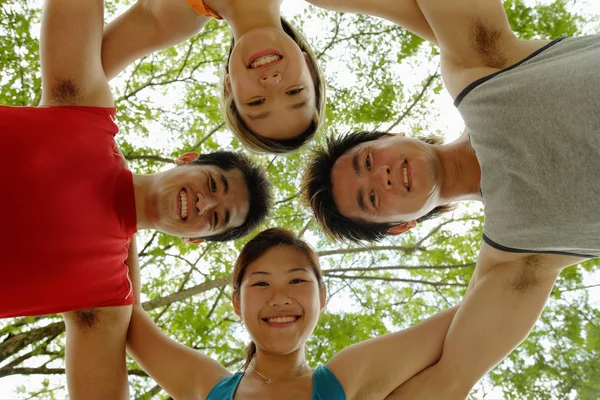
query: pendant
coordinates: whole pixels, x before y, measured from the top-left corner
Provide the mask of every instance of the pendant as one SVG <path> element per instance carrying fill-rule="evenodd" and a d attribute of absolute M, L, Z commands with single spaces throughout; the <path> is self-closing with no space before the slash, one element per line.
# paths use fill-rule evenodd
<path fill-rule="evenodd" d="M 267 379 L 266 383 L 268 384 L 272 384 L 273 382 L 273 380 L 271 379 Z"/>

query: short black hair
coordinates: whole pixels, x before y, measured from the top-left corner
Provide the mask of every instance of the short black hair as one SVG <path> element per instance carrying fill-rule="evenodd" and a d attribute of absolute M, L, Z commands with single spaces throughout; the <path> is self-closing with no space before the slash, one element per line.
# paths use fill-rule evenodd
<path fill-rule="evenodd" d="M 302 197 L 311 207 L 317 220 L 327 235 L 339 240 L 355 242 L 380 240 L 388 235 L 388 230 L 399 223 L 373 223 L 346 217 L 340 213 L 333 196 L 331 175 L 333 166 L 342 155 L 359 144 L 379 139 L 389 133 L 377 131 L 357 131 L 335 136 L 330 136 L 324 146 L 314 148 L 309 159 L 309 162 L 304 172 L 302 182 Z M 420 222 L 435 217 L 451 209 L 450 205 L 443 205 L 435 208 L 427 214 L 416 221 Z M 423 140 L 429 143 L 439 143 L 438 138 L 424 138 Z"/>
<path fill-rule="evenodd" d="M 199 238 L 208 241 L 220 242 L 234 240 L 243 237 L 255 229 L 266 217 L 272 206 L 272 184 L 268 179 L 265 170 L 247 156 L 242 154 L 228 151 L 219 151 L 200 155 L 199 158 L 188 165 L 212 165 L 227 171 L 234 169 L 240 170 L 244 178 L 248 192 L 249 198 L 249 206 L 247 215 L 245 220 L 240 226 L 232 228 L 225 232 L 215 235 Z"/>

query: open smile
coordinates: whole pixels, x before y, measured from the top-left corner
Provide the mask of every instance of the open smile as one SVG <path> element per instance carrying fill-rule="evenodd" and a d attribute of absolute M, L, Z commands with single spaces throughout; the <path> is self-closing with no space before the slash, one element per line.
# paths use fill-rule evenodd
<path fill-rule="evenodd" d="M 262 318 L 263 321 L 269 326 L 278 328 L 290 326 L 296 323 L 302 316 L 296 315 L 288 315 L 286 316 L 280 316 L 276 317 Z"/>
<path fill-rule="evenodd" d="M 410 192 L 412 185 L 412 176 L 410 167 L 407 160 L 406 159 L 402 165 L 402 181 L 406 190 Z"/>
<path fill-rule="evenodd" d="M 190 214 L 191 199 L 189 198 L 189 194 L 186 188 L 182 188 L 179 192 L 178 197 L 179 212 L 179 216 L 182 221 L 187 221 Z"/>
<path fill-rule="evenodd" d="M 247 64 L 247 68 L 252 69 L 260 69 L 269 67 L 283 59 L 283 57 L 277 50 L 269 49 L 258 52 L 251 56 Z"/>

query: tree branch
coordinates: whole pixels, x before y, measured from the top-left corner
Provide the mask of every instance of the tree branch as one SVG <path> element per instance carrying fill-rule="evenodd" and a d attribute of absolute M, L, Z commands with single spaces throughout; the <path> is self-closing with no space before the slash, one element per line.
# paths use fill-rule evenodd
<path fill-rule="evenodd" d="M 365 280 L 381 281 L 394 282 L 401 282 L 419 284 L 424 284 L 434 286 L 445 286 L 466 287 L 466 284 L 445 282 L 436 282 L 423 280 L 419 280 L 398 278 L 379 277 L 373 276 L 354 276 L 331 274 L 324 271 L 322 275 L 332 278 L 342 279 Z"/>
<path fill-rule="evenodd" d="M 151 160 L 166 163 L 174 164 L 175 161 L 173 159 L 161 157 L 162 156 L 152 155 L 126 155 L 125 157 L 128 161 L 135 160 Z"/>
<path fill-rule="evenodd" d="M 11 337 L 0 344 L 0 362 L 13 355 L 27 346 L 51 336 L 57 336 L 65 330 L 65 326 L 63 321 L 61 321 L 39 328 L 34 329 L 30 331 L 24 332 L 15 336 Z"/>
<path fill-rule="evenodd" d="M 477 263 L 466 263 L 468 264 L 448 265 L 430 265 L 414 266 L 400 265 L 394 266 L 372 267 L 343 268 L 327 269 L 323 271 L 332 272 L 365 272 L 374 271 L 397 270 L 417 270 L 440 269 L 454 269 L 474 267 Z"/>
<path fill-rule="evenodd" d="M 373 246 L 368 246 L 356 248 L 342 249 L 338 249 L 319 251 L 318 254 L 319 257 L 323 257 L 332 255 L 345 254 L 352 254 L 364 252 L 377 251 L 399 251 L 408 254 L 410 254 L 416 251 L 427 251 L 427 249 L 423 247 L 417 246 L 379 246 L 375 245 Z"/>
<path fill-rule="evenodd" d="M 156 308 L 165 306 L 175 302 L 180 301 L 209 290 L 227 285 L 231 282 L 231 277 L 227 276 L 226 277 L 218 278 L 214 280 L 205 282 L 195 286 L 171 295 L 148 301 L 142 304 L 143 308 L 148 311 Z"/>

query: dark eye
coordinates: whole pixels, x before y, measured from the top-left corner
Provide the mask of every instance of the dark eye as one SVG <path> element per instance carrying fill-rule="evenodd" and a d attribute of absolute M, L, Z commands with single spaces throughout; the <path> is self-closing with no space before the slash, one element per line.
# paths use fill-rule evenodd
<path fill-rule="evenodd" d="M 371 156 L 369 155 L 368 154 L 365 160 L 365 166 L 368 171 L 371 171 L 372 166 L 371 163 Z"/>
<path fill-rule="evenodd" d="M 306 282 L 305 280 L 298 278 L 291 280 L 290 283 L 295 284 L 299 283 Z"/>
<path fill-rule="evenodd" d="M 372 206 L 375 207 L 375 195 L 374 191 L 371 191 L 369 197 L 369 201 L 370 201 Z"/>
<path fill-rule="evenodd" d="M 269 285 L 265 282 L 261 281 L 262 282 L 257 282 L 251 285 L 252 286 L 267 286 Z"/>
<path fill-rule="evenodd" d="M 218 226 L 219 220 L 218 214 L 215 210 L 213 213 L 213 228 L 216 228 Z"/>
<path fill-rule="evenodd" d="M 262 105 L 265 101 L 265 99 L 263 98 L 261 99 L 255 100 L 248 103 L 246 104 L 249 106 L 257 106 Z"/>
<path fill-rule="evenodd" d="M 217 185 L 215 180 L 211 177 L 210 180 L 210 186 L 212 193 L 215 193 L 217 189 Z"/>
<path fill-rule="evenodd" d="M 286 94 L 291 96 L 296 95 L 300 93 L 304 90 L 304 87 L 300 87 L 302 88 L 298 88 L 287 91 Z"/>

